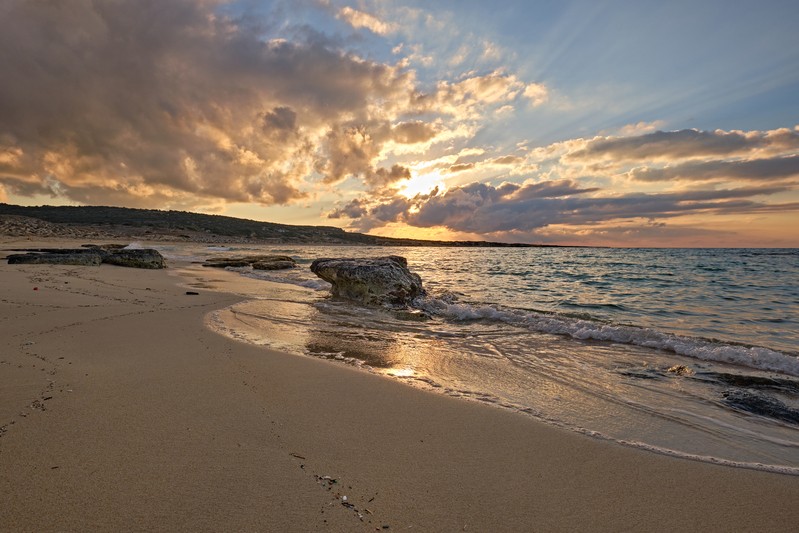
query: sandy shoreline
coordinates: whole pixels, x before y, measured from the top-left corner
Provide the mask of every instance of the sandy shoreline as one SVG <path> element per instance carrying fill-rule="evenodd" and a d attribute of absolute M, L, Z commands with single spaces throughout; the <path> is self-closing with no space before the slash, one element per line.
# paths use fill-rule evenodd
<path fill-rule="evenodd" d="M 240 300 L 240 296 L 195 288 L 200 295 L 186 295 L 185 281 L 170 272 L 119 268 L 12 265 L 0 260 L 0 502 L 0 531 L 121 530 L 372 531 L 376 529 L 426 531 L 622 531 L 792 531 L 799 517 L 799 478 L 687 461 L 623 447 L 556 429 L 518 414 L 430 393 L 330 362 L 283 354 L 229 340 L 203 327 L 205 314 Z M 6 241 L 0 249 L 35 244 Z"/>

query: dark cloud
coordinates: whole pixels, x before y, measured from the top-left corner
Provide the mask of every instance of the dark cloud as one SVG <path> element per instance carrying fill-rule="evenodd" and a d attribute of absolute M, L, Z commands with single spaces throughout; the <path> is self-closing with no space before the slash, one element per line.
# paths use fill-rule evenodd
<path fill-rule="evenodd" d="M 356 176 L 368 173 L 372 167 L 371 162 L 379 153 L 382 139 L 376 139 L 373 134 L 374 128 L 369 128 L 363 125 L 337 128 L 328 132 L 325 142 L 325 156 L 317 162 L 316 170 L 323 175 L 326 183 L 336 183 L 344 180 L 349 176 Z"/>
<path fill-rule="evenodd" d="M 726 156 L 748 152 L 755 149 L 770 147 L 783 150 L 799 148 L 799 131 L 783 129 L 764 133 L 760 132 L 748 133 L 732 131 L 703 131 L 688 129 L 668 132 L 661 131 L 632 137 L 604 138 L 590 141 L 584 148 L 569 155 L 571 159 L 592 159 L 604 157 L 626 160 L 641 160 L 663 158 L 687 158 L 705 156 Z"/>
<path fill-rule="evenodd" d="M 379 189 L 401 180 L 410 178 L 410 169 L 396 163 L 390 168 L 378 168 L 372 164 L 378 157 L 382 148 L 392 135 L 390 123 L 386 121 L 372 121 L 365 124 L 339 127 L 329 131 L 322 145 L 322 156 L 317 159 L 316 171 L 322 174 L 324 183 L 336 184 L 351 176 L 361 178 L 365 184 L 374 189 Z"/>
<path fill-rule="evenodd" d="M 744 180 L 749 181 L 776 180 L 799 177 L 799 156 L 792 156 L 740 161 L 710 161 L 691 163 L 686 163 L 660 168 L 638 168 L 630 171 L 630 177 L 636 180 L 650 182 L 674 180 L 706 181 L 724 179 Z"/>
<path fill-rule="evenodd" d="M 402 222 L 419 227 L 442 226 L 454 231 L 482 234 L 495 234 L 513 232 L 530 232 L 558 224 L 591 226 L 617 220 L 641 218 L 648 219 L 666 219 L 689 214 L 736 214 L 797 211 L 799 203 L 781 204 L 767 204 L 755 201 L 750 198 L 788 191 L 789 187 L 753 187 L 736 189 L 691 191 L 676 193 L 630 194 L 619 196 L 583 196 L 588 192 L 598 192 L 593 188 L 580 188 L 575 182 L 565 181 L 520 185 L 506 183 L 498 187 L 481 183 L 476 183 L 426 195 L 420 195 L 410 200 L 402 198 L 381 202 L 367 209 L 364 202 L 358 204 L 360 216 L 367 218 L 369 227 L 374 227 L 375 222 Z"/>
<path fill-rule="evenodd" d="M 490 162 L 496 165 L 512 165 L 522 163 L 525 159 L 517 156 L 509 155 L 493 158 Z"/>
<path fill-rule="evenodd" d="M 266 134 L 271 135 L 276 133 L 281 136 L 290 133 L 295 133 L 297 128 L 297 115 L 295 111 L 289 107 L 283 106 L 279 106 L 268 112 L 263 114 L 263 127 Z"/>
<path fill-rule="evenodd" d="M 352 226 L 361 231 L 368 231 L 374 228 L 383 226 L 387 223 L 400 220 L 412 204 L 410 200 L 400 196 L 394 197 L 383 197 L 376 202 L 370 199 L 358 198 L 352 200 L 342 207 L 333 210 L 326 216 L 331 219 L 348 218 L 352 220 Z"/>
<path fill-rule="evenodd" d="M 394 164 L 390 169 L 383 168 L 379 168 L 369 173 L 365 177 L 366 183 L 377 189 L 385 187 L 404 179 L 408 179 L 412 176 L 408 168 L 398 164 Z"/>
<path fill-rule="evenodd" d="M 598 188 L 582 188 L 575 182 L 571 180 L 560 180 L 556 181 L 548 181 L 520 186 L 514 195 L 517 200 L 522 200 L 532 198 L 544 198 L 559 197 L 598 191 Z"/>
<path fill-rule="evenodd" d="M 302 182 L 324 156 L 324 132 L 353 123 L 368 124 L 380 112 L 391 122 L 411 91 L 410 77 L 393 67 L 355 57 L 312 34 L 301 41 L 265 40 L 266 26 L 226 17 L 217 9 L 222 2 L 206 0 L 119 0 L 111 2 L 6 0 L 0 9 L 0 154 L 14 152 L 14 156 L 0 157 L 0 182 L 16 194 L 43 193 L 84 202 L 132 204 L 145 197 L 164 199 L 164 207 L 194 198 L 266 203 L 285 203 L 303 197 Z M 370 152 L 350 165 L 333 164 L 332 173 L 371 171 Z M 423 134 L 424 126 L 403 129 L 406 138 Z M 358 156 L 357 147 L 348 155 Z"/>
<path fill-rule="evenodd" d="M 334 209 L 332 212 L 328 213 L 327 217 L 331 219 L 338 219 L 344 217 L 352 219 L 359 219 L 368 215 L 368 200 L 357 198 L 352 200 L 342 207 Z"/>
<path fill-rule="evenodd" d="M 436 129 L 433 125 L 420 121 L 412 121 L 398 124 L 392 128 L 393 137 L 396 142 L 404 144 L 412 144 L 425 142 L 435 137 L 437 133 Z"/>
<path fill-rule="evenodd" d="M 451 173 L 455 173 L 463 171 L 472 169 L 475 167 L 475 163 L 460 163 L 454 164 L 448 167 L 447 172 Z"/>

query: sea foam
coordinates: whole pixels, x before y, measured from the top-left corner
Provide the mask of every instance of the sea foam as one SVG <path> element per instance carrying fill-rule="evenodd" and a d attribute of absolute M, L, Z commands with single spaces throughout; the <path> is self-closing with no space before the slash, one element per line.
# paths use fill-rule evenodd
<path fill-rule="evenodd" d="M 569 317 L 565 315 L 499 307 L 495 305 L 472 305 L 452 301 L 448 298 L 428 298 L 417 300 L 416 306 L 432 315 L 456 321 L 477 320 L 493 320 L 539 332 L 566 336 L 581 340 L 593 340 L 627 344 L 668 351 L 680 355 L 703 360 L 733 364 L 766 371 L 773 371 L 799 377 L 799 359 L 797 355 L 782 352 L 763 347 L 729 343 L 715 340 L 677 335 L 639 326 L 615 324 Z"/>

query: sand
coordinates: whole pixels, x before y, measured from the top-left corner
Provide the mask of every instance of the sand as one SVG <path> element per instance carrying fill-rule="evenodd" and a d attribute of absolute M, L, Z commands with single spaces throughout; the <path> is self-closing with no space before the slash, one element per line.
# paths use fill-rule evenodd
<path fill-rule="evenodd" d="M 0 263 L 0 530 L 5 531 L 408 531 L 793 531 L 799 518 L 799 478 L 667 457 L 564 431 L 517 413 L 412 388 L 400 382 L 327 361 L 284 354 L 231 340 L 206 329 L 203 318 L 210 312 L 241 300 L 241 296 L 209 289 L 226 274 L 215 272 L 204 279 L 178 276 L 178 270 L 148 271 L 103 265 L 95 268 Z"/>

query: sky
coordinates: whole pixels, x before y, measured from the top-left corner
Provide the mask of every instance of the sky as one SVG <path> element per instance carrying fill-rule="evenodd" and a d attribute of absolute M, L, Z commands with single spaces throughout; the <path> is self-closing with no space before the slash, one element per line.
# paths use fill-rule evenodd
<path fill-rule="evenodd" d="M 799 1 L 725 1 L 442 0 L 438 1 L 339 0 L 0 0 L 0 202 L 28 205 L 102 205 L 195 211 L 292 224 L 327 225 L 384 236 L 575 245 L 694 247 L 799 247 Z"/>

